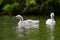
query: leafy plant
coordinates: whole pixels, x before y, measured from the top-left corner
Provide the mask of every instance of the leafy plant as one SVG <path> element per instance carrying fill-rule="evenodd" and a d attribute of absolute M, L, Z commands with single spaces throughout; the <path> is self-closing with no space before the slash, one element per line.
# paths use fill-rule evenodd
<path fill-rule="evenodd" d="M 3 10 L 8 11 L 12 11 L 13 8 L 12 5 L 8 4 L 4 6 L 3 9 Z"/>

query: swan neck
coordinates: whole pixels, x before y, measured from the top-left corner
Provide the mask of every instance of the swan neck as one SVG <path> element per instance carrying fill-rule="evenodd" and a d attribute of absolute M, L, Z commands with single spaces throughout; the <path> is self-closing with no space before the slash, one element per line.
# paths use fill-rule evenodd
<path fill-rule="evenodd" d="M 51 19 L 54 20 L 54 18 L 55 17 L 51 16 Z"/>
<path fill-rule="evenodd" d="M 18 25 L 22 26 L 21 25 L 22 21 L 23 23 L 23 17 L 21 17 L 19 23 L 18 21 Z"/>
<path fill-rule="evenodd" d="M 21 24 L 23 21 L 23 17 L 21 17 L 20 20 Z"/>

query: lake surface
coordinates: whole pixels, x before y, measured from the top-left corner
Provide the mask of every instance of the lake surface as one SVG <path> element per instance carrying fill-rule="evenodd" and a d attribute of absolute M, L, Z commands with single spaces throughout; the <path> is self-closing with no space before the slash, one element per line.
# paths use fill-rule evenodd
<path fill-rule="evenodd" d="M 40 20 L 40 25 L 39 23 L 40 28 L 38 30 L 36 29 L 31 30 L 33 29 L 30 30 L 26 30 L 25 33 L 20 33 L 24 36 L 22 37 L 17 37 L 16 28 L 17 24 L 19 20 L 11 18 L 13 17 L 11 16 L 0 16 L 0 40 L 52 40 L 51 38 L 50 31 L 47 32 L 47 30 L 51 30 L 47 28 L 45 24 L 45 21 L 49 18 L 42 18 L 44 17 L 40 18 L 37 18 L 33 16 L 34 17 L 29 17 L 29 19 L 36 19 Z M 55 38 L 53 40 L 60 40 L 60 17 L 55 17 L 56 25 L 55 24 L 53 35 L 51 35 Z M 26 19 L 28 19 L 27 15 L 25 18 Z M 26 33 L 27 33 L 27 34 L 26 35 Z"/>

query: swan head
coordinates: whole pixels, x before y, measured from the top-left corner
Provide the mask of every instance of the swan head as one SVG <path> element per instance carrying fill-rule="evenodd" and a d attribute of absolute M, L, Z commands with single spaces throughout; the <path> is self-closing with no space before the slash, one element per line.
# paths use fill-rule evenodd
<path fill-rule="evenodd" d="M 52 17 L 54 17 L 55 16 L 53 12 L 49 15 Z"/>
<path fill-rule="evenodd" d="M 24 18 L 20 15 L 16 15 L 15 18 L 19 19 L 23 19 Z"/>
<path fill-rule="evenodd" d="M 54 16 L 55 16 L 53 12 L 49 15 L 52 17 L 50 18 L 54 20 Z"/>

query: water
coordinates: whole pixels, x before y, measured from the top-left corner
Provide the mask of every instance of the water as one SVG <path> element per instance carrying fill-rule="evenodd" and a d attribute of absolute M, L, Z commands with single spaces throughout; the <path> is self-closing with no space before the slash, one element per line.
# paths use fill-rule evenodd
<path fill-rule="evenodd" d="M 27 29 L 23 28 L 25 27 L 21 28 L 17 26 L 16 29 L 17 36 L 16 34 L 16 36 L 17 40 L 18 40 L 27 36 L 32 34 L 33 33 L 38 31 L 38 29 L 34 28 Z"/>
<path fill-rule="evenodd" d="M 19 39 L 20 40 L 60 40 L 60 17 L 56 17 L 55 19 L 56 21 L 56 25 L 53 30 L 55 31 L 51 32 L 51 29 L 47 27 L 46 28 L 45 22 L 47 18 L 46 19 L 42 18 L 40 18 L 40 29 L 39 30 L 35 29 L 31 30 L 33 29 L 29 30 L 31 29 L 28 30 L 28 28 L 23 35 L 23 37 L 21 37 L 21 38 L 17 36 L 18 34 L 16 32 L 16 28 L 14 28 L 15 26 L 16 24 L 17 26 L 18 20 L 14 19 L 13 20 L 11 16 L 0 16 L 0 40 L 15 40 Z M 30 15 L 30 17 L 31 17 L 31 16 Z M 29 17 L 28 16 L 28 18 L 29 18 Z M 22 33 L 21 32 L 21 34 L 22 34 Z"/>
<path fill-rule="evenodd" d="M 48 38 L 47 40 L 55 40 L 54 31 L 54 26 L 49 27 L 48 25 L 46 32 L 47 30 L 48 35 L 47 39 Z"/>

